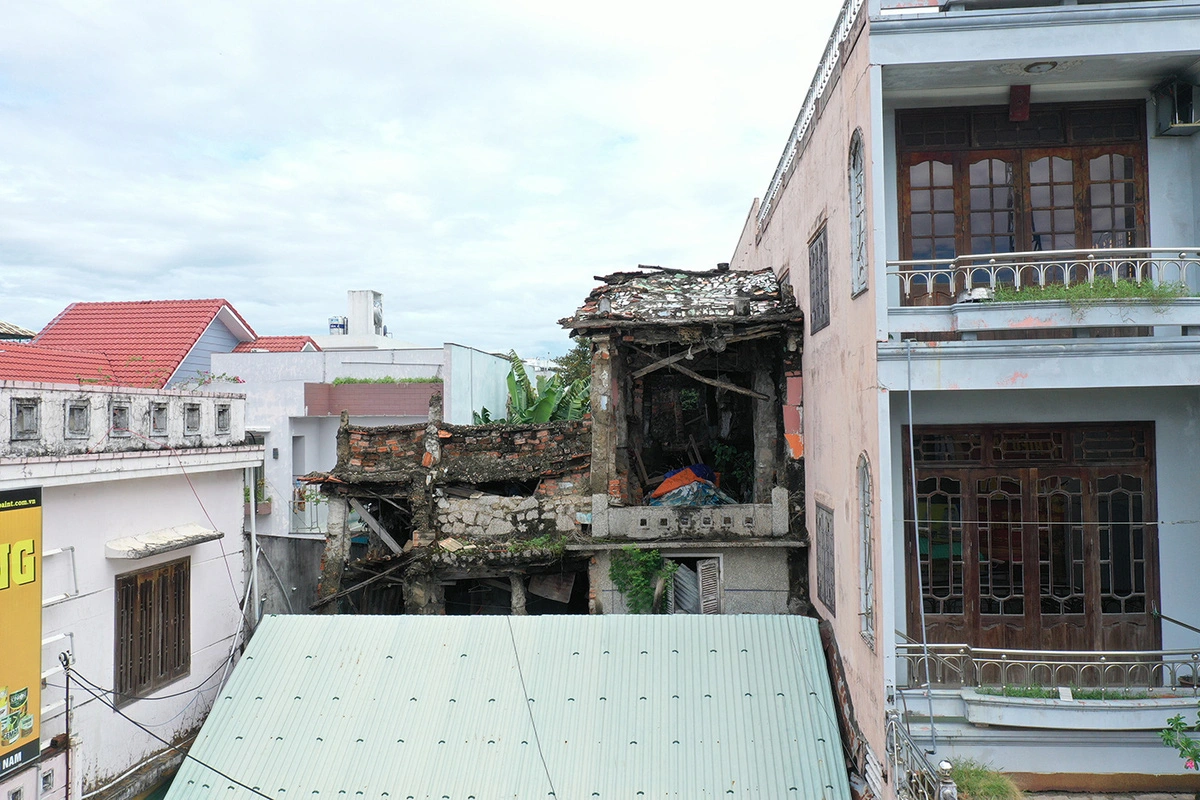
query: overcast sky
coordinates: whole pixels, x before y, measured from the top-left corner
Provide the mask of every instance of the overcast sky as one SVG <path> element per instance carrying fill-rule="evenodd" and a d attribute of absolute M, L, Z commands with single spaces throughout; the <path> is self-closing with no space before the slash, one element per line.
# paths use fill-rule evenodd
<path fill-rule="evenodd" d="M 345 314 L 348 288 L 383 291 L 385 323 L 396 338 L 428 345 L 448 341 L 531 356 L 561 353 L 569 344 L 555 320 L 571 313 L 595 283 L 592 277 L 643 263 L 701 269 L 730 258 L 752 199 L 765 190 L 839 9 L 839 0 L 682 4 L 648 2 L 575 3 L 378 0 L 371 2 L 9 2 L 0 14 L 0 319 L 37 330 L 73 301 L 225 297 L 260 334 L 326 333 L 329 315 Z"/>

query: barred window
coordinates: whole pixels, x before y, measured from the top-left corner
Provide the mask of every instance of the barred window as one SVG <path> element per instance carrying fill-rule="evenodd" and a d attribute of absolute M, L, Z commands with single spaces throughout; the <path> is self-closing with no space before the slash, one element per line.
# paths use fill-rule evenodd
<path fill-rule="evenodd" d="M 117 704 L 121 704 L 150 693 L 188 674 L 190 670 L 190 599 L 189 560 L 185 558 L 138 572 L 116 577 L 115 687 Z"/>
<path fill-rule="evenodd" d="M 868 270 L 865 193 L 865 158 L 862 133 L 861 129 L 857 129 L 852 137 L 849 156 L 849 191 L 851 274 L 852 280 L 851 295 L 856 296 L 866 291 L 868 287 Z"/>
<path fill-rule="evenodd" d="M 14 398 L 11 402 L 11 440 L 35 440 L 40 438 L 40 401 L 35 398 Z"/>
<path fill-rule="evenodd" d="M 830 325 L 829 271 L 826 226 L 822 226 L 820 230 L 809 244 L 810 320 L 810 335 Z"/>
<path fill-rule="evenodd" d="M 860 633 L 873 648 L 875 639 L 875 614 L 872 518 L 873 492 L 869 462 L 864 453 L 859 457 L 857 473 L 858 487 L 860 539 Z"/>
<path fill-rule="evenodd" d="M 836 613 L 834 584 L 835 568 L 834 562 L 833 511 L 818 503 L 816 507 L 817 594 L 819 599 L 828 609 L 831 615 Z"/>

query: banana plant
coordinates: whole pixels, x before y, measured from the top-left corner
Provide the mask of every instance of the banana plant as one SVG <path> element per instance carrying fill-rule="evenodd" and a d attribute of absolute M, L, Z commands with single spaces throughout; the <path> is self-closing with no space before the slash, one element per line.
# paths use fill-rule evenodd
<path fill-rule="evenodd" d="M 558 374 L 548 378 L 538 375 L 535 382 L 531 382 L 522 359 L 513 351 L 509 351 L 510 371 L 507 378 L 509 396 L 507 404 L 507 419 L 493 419 L 488 409 L 473 413 L 474 424 L 537 424 L 551 421 L 580 419 L 590 411 L 590 379 L 582 378 L 565 385 Z"/>

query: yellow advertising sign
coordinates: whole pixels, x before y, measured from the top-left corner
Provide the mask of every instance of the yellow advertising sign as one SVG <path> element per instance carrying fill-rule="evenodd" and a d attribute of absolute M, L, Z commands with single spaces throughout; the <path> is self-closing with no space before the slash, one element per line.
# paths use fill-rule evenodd
<path fill-rule="evenodd" d="M 42 520 L 41 488 L 0 492 L 0 631 L 4 636 L 3 658 L 0 662 L 0 779 L 37 762 L 40 751 L 40 712 L 42 583 L 41 578 Z"/>

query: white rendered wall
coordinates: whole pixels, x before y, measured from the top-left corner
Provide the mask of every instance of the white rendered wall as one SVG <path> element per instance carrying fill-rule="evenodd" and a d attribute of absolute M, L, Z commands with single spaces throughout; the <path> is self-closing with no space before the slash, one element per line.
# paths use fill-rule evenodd
<path fill-rule="evenodd" d="M 69 633 L 70 638 L 49 644 L 43 648 L 43 671 L 57 667 L 59 652 L 71 648 L 79 674 L 102 687 L 111 688 L 114 683 L 115 584 L 116 576 L 186 557 L 190 558 L 191 674 L 159 690 L 155 695 L 174 694 L 198 685 L 225 661 L 240 623 L 238 603 L 243 593 L 241 529 L 242 521 L 242 469 L 190 474 L 191 486 L 182 474 L 45 488 L 43 496 L 43 549 L 74 547 L 74 565 L 78 580 L 78 595 L 43 609 L 43 639 Z M 75 743 L 72 761 L 72 797 L 104 784 L 165 748 L 77 687 L 73 689 L 72 737 Z M 163 700 L 137 700 L 121 709 L 170 741 L 201 723 L 214 697 L 218 676 L 204 685 L 205 690 Z M 104 558 L 105 541 L 188 523 L 217 528 L 226 538 L 139 560 L 112 560 Z M 52 674 L 42 695 L 44 707 L 52 709 L 42 717 L 42 741 L 64 731 L 62 672 Z M 44 559 L 44 595 L 49 597 L 74 591 L 70 553 Z"/>

